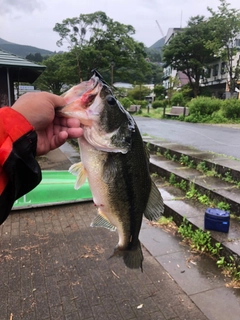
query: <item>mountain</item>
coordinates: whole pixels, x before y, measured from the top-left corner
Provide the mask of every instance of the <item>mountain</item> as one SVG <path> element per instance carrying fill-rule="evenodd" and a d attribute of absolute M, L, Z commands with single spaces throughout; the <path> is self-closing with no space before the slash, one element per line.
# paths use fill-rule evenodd
<path fill-rule="evenodd" d="M 54 54 L 54 52 L 48 50 L 42 49 L 35 47 L 27 45 L 22 45 L 10 42 L 1 38 L 0 39 L 0 49 L 24 58 L 28 55 L 31 54 L 39 53 L 43 56 L 50 55 Z"/>
<path fill-rule="evenodd" d="M 162 38 L 156 42 L 151 46 L 150 45 L 149 49 L 154 49 L 161 50 L 164 45 L 165 41 L 165 38 L 167 37 L 164 37 Z"/>

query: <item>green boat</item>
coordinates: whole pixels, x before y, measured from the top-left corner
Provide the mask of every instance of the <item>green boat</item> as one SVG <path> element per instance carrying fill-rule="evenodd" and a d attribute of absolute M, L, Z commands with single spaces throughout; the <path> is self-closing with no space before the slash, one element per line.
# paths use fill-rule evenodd
<path fill-rule="evenodd" d="M 76 190 L 74 188 L 76 177 L 67 171 L 63 170 L 59 171 L 42 170 L 42 180 L 40 184 L 34 189 L 14 202 L 13 210 L 30 208 L 37 207 L 57 205 L 77 202 L 88 201 L 92 200 L 92 194 L 87 180 L 84 185 L 80 189 Z"/>

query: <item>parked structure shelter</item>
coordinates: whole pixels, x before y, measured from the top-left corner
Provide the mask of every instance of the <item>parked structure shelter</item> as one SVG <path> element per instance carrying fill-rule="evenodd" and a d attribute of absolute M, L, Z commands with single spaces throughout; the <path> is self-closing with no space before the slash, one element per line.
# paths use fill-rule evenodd
<path fill-rule="evenodd" d="M 15 55 L 2 50 L 0 50 L 0 107 L 6 105 L 10 106 L 14 103 L 15 99 L 14 94 L 14 83 L 22 82 L 31 84 L 39 77 L 46 67 L 42 65 L 39 65 L 22 58 Z"/>

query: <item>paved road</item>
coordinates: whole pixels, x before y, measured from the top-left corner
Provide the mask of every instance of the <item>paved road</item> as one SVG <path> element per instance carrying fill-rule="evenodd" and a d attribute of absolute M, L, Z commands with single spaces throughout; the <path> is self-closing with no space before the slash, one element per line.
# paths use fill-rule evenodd
<path fill-rule="evenodd" d="M 91 228 L 90 223 L 96 215 L 96 209 L 92 202 L 82 203 L 22 210 L 13 212 L 0 228 L 0 320 L 133 320 L 137 319 L 146 320 L 210 320 L 196 305 L 149 252 L 143 248 L 144 260 L 143 273 L 139 270 L 131 270 L 125 267 L 122 258 L 115 257 L 108 259 L 112 254 L 118 239 L 116 232 L 111 232 L 103 228 Z M 57 149 L 42 158 L 40 162 L 43 169 L 68 169 L 70 165 L 70 159 Z M 68 151 L 68 155 L 72 160 L 72 154 Z"/>
<path fill-rule="evenodd" d="M 24 210 L 12 213 L 0 228 L 0 320 L 131 320 L 204 320 L 208 319 L 169 275 L 161 265 L 144 249 L 144 271 L 127 269 L 121 258 L 116 257 L 109 259 L 117 242 L 117 233 L 110 232 L 103 228 L 90 228 L 90 223 L 96 214 L 96 209 L 92 203 L 75 204 Z"/>
<path fill-rule="evenodd" d="M 240 159 L 240 130 L 236 128 L 221 126 L 200 124 L 196 124 L 164 119 L 159 120 L 141 117 L 134 117 L 142 134 L 146 133 L 154 137 L 157 137 L 172 142 L 176 142 L 181 144 L 190 146 L 203 151 L 209 151 L 234 157 Z"/>

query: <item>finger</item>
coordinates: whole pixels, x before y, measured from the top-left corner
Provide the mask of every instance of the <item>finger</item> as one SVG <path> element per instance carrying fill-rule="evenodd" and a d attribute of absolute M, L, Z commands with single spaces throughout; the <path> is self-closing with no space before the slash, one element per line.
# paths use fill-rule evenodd
<path fill-rule="evenodd" d="M 80 119 L 72 118 L 66 118 L 67 122 L 67 126 L 71 128 L 76 128 L 80 127 L 80 123 L 81 124 L 79 120 Z"/>
<path fill-rule="evenodd" d="M 83 129 L 81 128 L 68 128 L 67 131 L 68 135 L 68 139 L 73 139 L 81 137 L 83 134 Z"/>
<path fill-rule="evenodd" d="M 59 125 L 65 127 L 73 127 L 75 128 L 80 127 L 80 121 L 78 119 L 74 118 L 68 118 L 57 116 L 55 116 L 54 120 L 54 124 L 57 125 Z"/>
<path fill-rule="evenodd" d="M 55 95 L 56 94 L 51 94 L 50 99 L 51 97 L 51 101 L 53 104 L 55 109 L 56 108 L 62 106 L 64 106 L 66 103 L 63 97 Z"/>
<path fill-rule="evenodd" d="M 57 148 L 66 142 L 68 138 L 68 133 L 66 131 L 63 131 L 59 132 L 59 134 L 53 136 L 51 142 L 51 149 L 55 149 Z"/>

